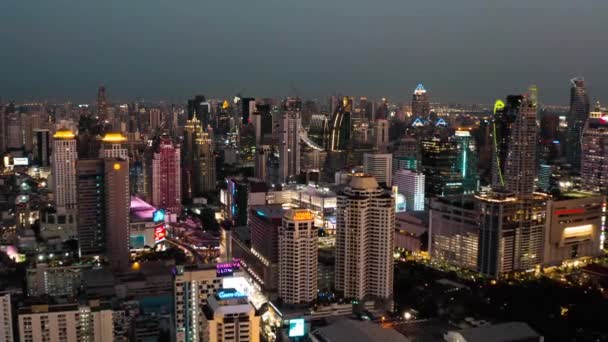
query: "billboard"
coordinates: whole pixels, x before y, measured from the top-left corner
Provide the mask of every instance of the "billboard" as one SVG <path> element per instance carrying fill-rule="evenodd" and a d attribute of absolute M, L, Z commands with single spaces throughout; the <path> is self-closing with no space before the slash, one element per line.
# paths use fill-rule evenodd
<path fill-rule="evenodd" d="M 291 337 L 301 337 L 305 335 L 305 320 L 301 318 L 297 319 L 292 319 L 289 321 L 289 325 L 288 336 Z"/>
<path fill-rule="evenodd" d="M 221 277 L 232 276 L 235 270 L 237 270 L 240 268 L 240 264 L 237 258 L 232 262 L 224 263 L 220 263 L 216 264 L 216 273 L 217 277 Z"/>
<path fill-rule="evenodd" d="M 165 240 L 167 235 L 167 233 L 166 229 L 164 225 L 162 225 L 155 228 L 154 236 L 155 238 L 155 242 L 156 244 L 161 242 Z"/>
<path fill-rule="evenodd" d="M 158 209 L 153 212 L 153 222 L 156 223 L 164 222 L 165 220 L 165 211 L 162 209 Z"/>
<path fill-rule="evenodd" d="M 27 157 L 17 157 L 13 158 L 13 165 L 16 166 L 27 166 L 29 165 L 29 161 Z"/>

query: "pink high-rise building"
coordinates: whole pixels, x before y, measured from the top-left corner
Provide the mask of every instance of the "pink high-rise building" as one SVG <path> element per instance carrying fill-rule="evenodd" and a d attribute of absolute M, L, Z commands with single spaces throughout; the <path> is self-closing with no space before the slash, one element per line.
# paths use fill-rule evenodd
<path fill-rule="evenodd" d="M 174 144 L 169 136 L 162 136 L 158 147 L 154 155 L 152 165 L 152 201 L 155 206 L 169 211 L 178 215 L 181 210 L 181 186 L 180 151 L 179 145 Z"/>

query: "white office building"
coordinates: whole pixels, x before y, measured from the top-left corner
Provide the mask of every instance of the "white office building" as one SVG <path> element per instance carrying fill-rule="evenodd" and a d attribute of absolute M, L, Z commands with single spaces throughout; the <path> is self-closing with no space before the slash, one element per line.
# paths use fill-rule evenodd
<path fill-rule="evenodd" d="M 392 183 L 392 166 L 393 158 L 392 154 L 368 153 L 364 153 L 364 167 L 363 169 L 364 173 L 374 176 L 377 182 L 382 184 L 386 187 L 390 187 Z"/>
<path fill-rule="evenodd" d="M 425 176 L 423 173 L 415 172 L 410 170 L 400 169 L 394 174 L 393 185 L 398 187 L 397 191 L 405 197 L 406 205 L 406 211 L 417 211 L 424 210 L 425 192 Z"/>

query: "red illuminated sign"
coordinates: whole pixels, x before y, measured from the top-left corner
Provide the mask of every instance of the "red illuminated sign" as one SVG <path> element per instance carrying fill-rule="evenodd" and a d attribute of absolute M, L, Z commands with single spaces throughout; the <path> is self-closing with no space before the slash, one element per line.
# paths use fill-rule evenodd
<path fill-rule="evenodd" d="M 163 241 L 166 239 L 167 233 L 166 229 L 164 225 L 162 225 L 157 227 L 156 226 L 154 235 L 155 239 L 155 243 L 158 243 Z"/>
<path fill-rule="evenodd" d="M 558 210 L 554 211 L 554 214 L 557 215 L 563 215 L 578 214 L 586 212 L 584 208 L 577 208 L 575 209 L 568 209 Z"/>

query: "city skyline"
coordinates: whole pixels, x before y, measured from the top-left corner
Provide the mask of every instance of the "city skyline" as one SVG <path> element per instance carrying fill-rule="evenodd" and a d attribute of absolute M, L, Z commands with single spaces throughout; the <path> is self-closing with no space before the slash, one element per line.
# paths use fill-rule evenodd
<path fill-rule="evenodd" d="M 596 0 L 581 6 L 561 0 L 489 6 L 480 0 L 467 0 L 457 5 L 447 5 L 438 1 L 407 3 L 388 1 L 380 6 L 362 1 L 322 3 L 318 2 L 257 4 L 243 1 L 209 4 L 193 1 L 176 4 L 152 4 L 135 1 L 127 5 L 113 1 L 92 5 L 64 0 L 52 3 L 5 2 L 0 7 L 2 13 L 12 13 L 0 23 L 0 38 L 5 42 L 0 62 L 5 70 L 0 95 L 4 102 L 37 100 L 93 102 L 95 89 L 102 83 L 108 88 L 110 101 L 139 99 L 180 103 L 191 93 L 213 94 L 226 99 L 237 93 L 263 97 L 300 96 L 306 98 L 324 98 L 333 94 L 363 95 L 375 98 L 386 97 L 395 102 L 407 101 L 416 84 L 423 82 L 436 102 L 488 103 L 505 93 L 514 93 L 535 83 L 538 87 L 541 103 L 567 104 L 570 78 L 586 76 L 592 102 L 608 93 L 608 82 L 601 67 L 606 51 L 602 46 L 601 18 L 596 14 L 608 10 L 608 3 Z"/>

